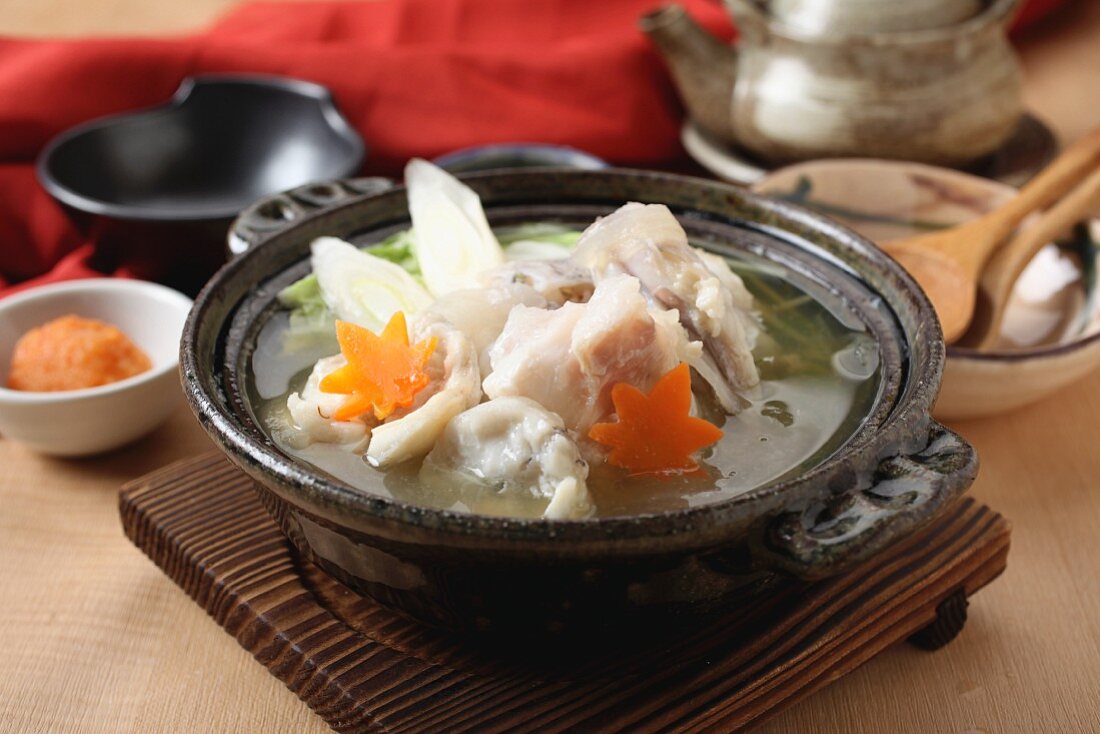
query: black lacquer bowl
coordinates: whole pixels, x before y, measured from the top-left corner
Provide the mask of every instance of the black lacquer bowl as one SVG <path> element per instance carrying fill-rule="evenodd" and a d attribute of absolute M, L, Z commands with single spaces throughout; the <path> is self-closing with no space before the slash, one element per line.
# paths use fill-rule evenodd
<path fill-rule="evenodd" d="M 358 491 L 281 451 L 258 426 L 244 398 L 250 358 L 259 327 L 277 310 L 276 292 L 308 271 L 308 245 L 315 236 L 335 235 L 366 243 L 408 226 L 405 190 L 376 180 L 344 181 L 295 191 L 260 202 L 237 221 L 231 238 L 241 255 L 224 267 L 198 296 L 182 341 L 182 370 L 188 398 L 201 423 L 230 458 L 252 477 L 267 508 L 302 554 L 357 591 L 426 622 L 466 630 L 554 632 L 618 628 L 626 624 L 713 611 L 760 594 L 784 577 L 816 578 L 839 573 L 926 523 L 972 483 L 978 463 L 970 445 L 928 417 L 940 382 L 944 350 L 938 323 L 920 289 L 893 261 L 856 234 L 793 205 L 757 197 L 730 186 L 658 173 L 609 170 L 496 172 L 464 178 L 480 195 L 493 225 L 548 219 L 584 224 L 630 200 L 669 204 L 694 240 L 717 252 L 749 251 L 825 284 L 846 299 L 879 344 L 883 372 L 879 392 L 861 427 L 834 454 L 800 475 L 715 504 L 657 514 L 578 521 L 519 520 L 428 509 Z"/>
<path fill-rule="evenodd" d="M 196 277 L 195 290 L 221 263 L 224 232 L 236 215 L 257 199 L 313 181 L 352 176 L 358 171 L 365 154 L 364 142 L 337 109 L 328 90 L 313 83 L 281 77 L 221 74 L 185 78 L 171 100 L 158 107 L 97 119 L 65 131 L 50 141 L 37 160 L 37 175 L 44 188 L 59 201 L 82 232 L 99 238 L 101 249 L 132 262 L 134 250 L 157 250 L 148 256 L 163 261 L 170 259 L 176 286 L 186 289 Z"/>

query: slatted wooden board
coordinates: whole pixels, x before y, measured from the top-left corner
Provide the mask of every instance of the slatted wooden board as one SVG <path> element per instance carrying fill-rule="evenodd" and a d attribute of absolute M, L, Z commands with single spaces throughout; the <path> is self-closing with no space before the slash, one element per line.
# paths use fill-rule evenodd
<path fill-rule="evenodd" d="M 214 453 L 172 465 L 125 486 L 119 502 L 126 534 L 230 634 L 338 732 L 585 731 L 727 731 L 757 721 L 842 676 L 894 642 L 907 639 L 931 649 L 946 643 L 963 628 L 968 597 L 1005 569 L 1010 527 L 1001 515 L 970 499 L 961 500 L 930 528 L 847 575 L 809 585 L 789 584 L 764 602 L 685 632 L 642 642 L 540 655 L 516 648 L 506 651 L 422 627 L 363 599 L 297 557 L 259 503 L 249 479 Z"/>

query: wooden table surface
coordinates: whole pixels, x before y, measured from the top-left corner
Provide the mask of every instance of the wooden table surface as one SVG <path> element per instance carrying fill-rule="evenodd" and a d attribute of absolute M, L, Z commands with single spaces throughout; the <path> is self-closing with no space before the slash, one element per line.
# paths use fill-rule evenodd
<path fill-rule="evenodd" d="M 173 420 L 142 442 L 107 457 L 73 462 L 43 458 L 0 438 L 0 628 L 6 663 L 0 679 L 0 731 L 187 732 L 326 731 L 322 722 L 235 643 L 122 536 L 117 511 L 117 487 L 128 479 L 210 447 L 182 403 Z M 901 644 L 759 728 L 762 732 L 1100 732 L 1100 423 L 1100 371 L 1041 404 L 1004 417 L 954 425 L 979 448 L 983 468 L 972 493 L 1005 514 L 1015 526 L 1007 574 L 973 599 L 970 621 L 960 638 L 934 654 Z M 1078 0 L 1075 7 L 1022 40 L 1029 103 L 1069 141 L 1100 122 L 1100 0 Z M 177 31 L 196 27 L 228 4 L 226 0 L 0 0 L 0 32 L 38 35 Z"/>

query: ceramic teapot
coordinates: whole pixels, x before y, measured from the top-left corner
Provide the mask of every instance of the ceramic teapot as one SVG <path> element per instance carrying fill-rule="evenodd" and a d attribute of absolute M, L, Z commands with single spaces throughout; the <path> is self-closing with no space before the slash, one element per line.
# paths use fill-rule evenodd
<path fill-rule="evenodd" d="M 791 29 L 806 34 L 823 34 L 832 32 L 857 31 L 864 33 L 877 32 L 910 31 L 948 27 L 978 15 L 983 7 L 981 0 L 875 0 L 772 0 L 769 9 L 774 19 Z"/>
<path fill-rule="evenodd" d="M 893 158 L 945 165 L 962 165 L 996 151 L 1012 134 L 1022 111 L 1020 67 L 1005 33 L 1018 0 L 975 0 L 977 7 L 966 8 L 970 0 L 779 0 L 767 7 L 754 0 L 725 0 L 741 35 L 735 47 L 724 45 L 697 26 L 680 6 L 670 5 L 643 16 L 640 23 L 665 58 L 692 118 L 707 132 L 725 142 L 735 144 L 770 163 L 843 156 Z M 881 29 L 884 23 L 894 26 L 905 18 L 921 27 L 907 30 Z M 926 10 L 916 18 L 898 9 L 908 4 Z"/>

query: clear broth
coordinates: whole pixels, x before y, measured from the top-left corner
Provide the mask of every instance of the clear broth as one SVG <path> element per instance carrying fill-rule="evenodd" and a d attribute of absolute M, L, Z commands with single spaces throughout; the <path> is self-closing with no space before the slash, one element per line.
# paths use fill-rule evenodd
<path fill-rule="evenodd" d="M 665 511 L 721 501 L 789 477 L 820 463 L 835 451 L 858 429 L 874 402 L 879 386 L 879 355 L 877 345 L 857 316 L 842 300 L 813 281 L 781 270 L 765 259 L 747 255 L 728 260 L 754 296 L 765 327 L 754 352 L 762 381 L 748 399 L 752 404 L 737 415 L 724 417 L 705 393 L 696 396 L 705 417 L 721 420 L 724 437 L 701 455 L 701 472 L 673 477 L 636 477 L 609 465 L 593 466 L 587 482 L 599 516 L 621 516 Z M 315 360 L 338 352 L 334 337 L 287 344 L 289 314 L 277 313 L 262 327 L 252 359 L 253 375 L 249 390 L 257 419 L 281 450 L 365 492 L 428 507 L 501 516 L 539 517 L 547 502 L 524 495 L 500 493 L 485 485 L 459 481 L 447 488 L 425 486 L 418 480 L 419 460 L 381 472 L 371 467 L 361 455 L 334 444 L 318 444 L 298 448 L 287 422 L 286 397 L 302 388 Z"/>

